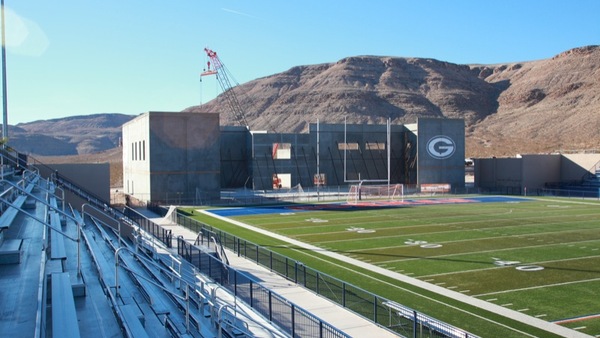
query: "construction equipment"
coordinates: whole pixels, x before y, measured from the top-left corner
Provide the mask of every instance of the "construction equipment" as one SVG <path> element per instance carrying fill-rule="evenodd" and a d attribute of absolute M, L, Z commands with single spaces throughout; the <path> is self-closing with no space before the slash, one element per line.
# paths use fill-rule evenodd
<path fill-rule="evenodd" d="M 207 64 L 207 68 L 201 73 L 201 77 L 215 75 L 228 105 L 235 119 L 239 125 L 249 127 L 245 117 L 245 113 L 241 106 L 238 98 L 234 90 L 234 87 L 239 85 L 233 78 L 225 66 L 219 58 L 216 52 L 208 48 L 204 48 L 208 58 Z M 234 85 L 232 86 L 231 78 L 233 81 Z M 211 67 L 211 61 L 212 63 L 212 70 Z"/>

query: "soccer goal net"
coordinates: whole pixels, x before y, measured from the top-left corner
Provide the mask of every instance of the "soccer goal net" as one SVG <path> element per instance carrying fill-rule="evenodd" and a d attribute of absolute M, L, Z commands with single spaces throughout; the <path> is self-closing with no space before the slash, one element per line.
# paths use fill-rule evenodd
<path fill-rule="evenodd" d="M 350 185 L 347 201 L 350 204 L 356 204 L 361 201 L 368 200 L 395 201 L 403 200 L 404 192 L 404 184 L 376 185 L 366 185 L 361 182 L 359 185 Z"/>

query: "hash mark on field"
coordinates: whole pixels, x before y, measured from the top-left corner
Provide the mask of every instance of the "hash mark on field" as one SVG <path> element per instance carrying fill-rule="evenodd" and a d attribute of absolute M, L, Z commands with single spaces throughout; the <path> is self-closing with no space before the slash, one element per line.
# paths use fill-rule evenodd
<path fill-rule="evenodd" d="M 495 301 L 498 299 L 496 298 L 491 298 L 486 300 L 486 301 L 490 302 Z"/>
<path fill-rule="evenodd" d="M 459 287 L 457 286 L 451 286 L 447 287 L 447 289 L 455 289 Z"/>
<path fill-rule="evenodd" d="M 430 282 L 436 280 L 434 279 L 427 279 L 423 281 L 427 282 Z"/>
<path fill-rule="evenodd" d="M 586 328 L 586 326 L 580 326 L 582 327 L 578 327 L 572 328 L 575 330 L 581 330 Z"/>
<path fill-rule="evenodd" d="M 506 304 L 502 304 L 500 305 L 504 307 L 508 306 L 512 306 L 514 304 L 512 303 L 504 303 Z"/>
<path fill-rule="evenodd" d="M 447 283 L 443 282 L 438 282 L 440 283 L 435 283 L 435 285 L 444 285 Z"/>
<path fill-rule="evenodd" d="M 460 293 L 468 293 L 471 291 L 469 290 L 461 290 Z"/>
<path fill-rule="evenodd" d="M 548 315 L 546 314 L 538 314 L 540 315 L 535 315 L 536 318 L 546 317 Z"/>
<path fill-rule="evenodd" d="M 529 308 L 525 308 L 517 310 L 518 312 L 522 312 L 529 311 Z"/>

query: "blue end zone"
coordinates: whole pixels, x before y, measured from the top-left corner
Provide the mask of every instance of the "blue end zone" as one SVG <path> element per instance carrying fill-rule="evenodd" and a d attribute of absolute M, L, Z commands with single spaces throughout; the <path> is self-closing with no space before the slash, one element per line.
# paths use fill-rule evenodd
<path fill-rule="evenodd" d="M 410 199 L 396 202 L 366 202 L 353 205 L 344 203 L 330 204 L 322 204 L 288 205 L 264 207 L 248 207 L 224 209 L 216 209 L 206 210 L 207 212 L 224 217 L 230 217 L 254 215 L 285 213 L 291 213 L 313 211 L 329 211 L 338 210 L 342 211 L 368 209 L 369 208 L 387 208 L 413 206 L 448 204 L 477 203 L 509 203 L 530 201 L 530 199 L 520 197 L 500 196 L 481 196 L 477 197 L 455 198 Z"/>
<path fill-rule="evenodd" d="M 226 209 L 216 209 L 206 210 L 206 211 L 219 216 L 228 217 L 255 215 L 267 214 L 286 213 L 300 211 L 309 211 L 307 210 L 291 210 L 291 206 L 280 206 L 276 207 L 249 207 Z"/>

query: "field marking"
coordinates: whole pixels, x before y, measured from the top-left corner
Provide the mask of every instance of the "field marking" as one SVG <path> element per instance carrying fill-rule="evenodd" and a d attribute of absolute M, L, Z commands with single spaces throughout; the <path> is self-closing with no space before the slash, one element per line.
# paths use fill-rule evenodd
<path fill-rule="evenodd" d="M 480 220 L 475 221 L 437 223 L 433 224 L 429 223 L 418 225 L 395 226 L 379 227 L 373 228 L 381 231 L 390 230 L 406 231 L 412 228 L 415 229 L 421 229 L 425 227 L 435 227 L 446 226 L 457 230 L 427 232 L 424 234 L 450 233 L 465 230 L 465 228 L 457 229 L 458 225 L 465 225 L 470 223 L 481 224 L 481 225 L 488 224 Z M 537 227 L 542 226 L 538 223 L 522 225 L 524 224 L 504 226 L 489 226 L 472 228 L 468 226 L 467 230 L 472 231 L 488 231 L 500 229 L 504 229 L 517 228 L 521 229 L 528 226 Z M 534 216 L 501 219 L 499 220 L 521 221 L 526 221 L 532 219 L 536 220 L 540 218 L 539 214 Z M 545 226 L 552 225 L 561 226 L 559 225 L 572 223 L 571 219 L 560 222 L 552 222 L 544 223 Z M 369 221 L 363 221 L 364 222 L 341 223 L 340 226 L 364 225 Z M 592 218 L 600 216 L 600 211 L 599 213 L 589 214 L 584 215 Z M 286 229 L 295 229 L 299 227 L 293 226 L 295 227 L 283 228 L 277 228 L 277 230 Z M 330 234 L 342 233 L 345 231 L 338 231 L 327 232 Z M 307 236 L 314 235 L 314 233 L 300 234 L 299 236 Z M 409 235 L 413 235 L 422 234 L 422 231 L 417 233 L 409 233 Z M 312 229 L 313 227 L 301 227 L 299 228 Z M 264 223 L 267 224 L 281 224 L 279 223 Z M 594 219 L 589 219 L 590 223 L 594 221 Z M 269 228 L 262 225 L 260 226 L 264 228 Z M 550 216 L 544 218 L 553 218 Z"/>
<path fill-rule="evenodd" d="M 464 233 L 465 230 L 452 230 L 450 231 L 439 231 L 424 233 L 420 233 L 400 234 L 392 236 L 383 234 L 380 236 L 374 236 L 367 238 L 351 238 L 334 240 L 316 241 L 314 242 L 321 244 L 348 242 L 354 242 L 375 241 L 379 239 L 384 239 L 397 238 L 400 240 L 409 236 L 414 237 L 441 234 Z M 538 232 L 526 234 L 499 234 L 491 233 L 490 236 L 441 242 L 442 243 L 453 243 L 468 242 L 478 240 L 495 239 L 500 235 L 506 238 L 512 237 L 517 238 L 526 238 L 526 236 L 541 236 L 579 231 L 598 231 L 597 228 L 569 228 L 565 230 Z M 356 249 L 352 251 L 373 250 L 384 250 L 403 247 L 401 244 L 392 246 Z M 526 225 L 522 225 L 503 227 L 502 229 L 516 228 L 521 229 L 525 227 L 543 227 L 539 224 L 528 224 Z M 289 235 L 297 238 L 319 236 L 324 235 L 321 233 L 317 234 L 313 233 L 312 234 L 296 235 Z M 593 240 L 575 242 L 568 242 L 571 243 L 587 242 L 600 240 L 598 238 Z M 470 229 L 466 231 L 483 231 L 480 229 Z M 528 240 L 536 240 L 536 238 L 528 238 Z M 325 234 L 335 234 L 339 232 L 327 233 Z M 547 226 L 551 223 L 548 223 L 543 226 Z M 554 223 L 558 225 L 563 223 Z M 561 244 L 569 244 L 567 243 L 558 243 Z M 338 233 L 346 233 L 344 231 Z M 379 230 L 383 232 L 384 230 Z M 386 229 L 390 228 L 382 228 Z"/>
<path fill-rule="evenodd" d="M 477 269 L 465 270 L 435 274 L 418 276 L 421 278 L 438 277 L 440 276 L 458 274 L 475 272 L 479 271 L 483 271 L 497 269 L 513 267 L 515 266 L 493 266 L 493 267 Z M 575 257 L 556 260 L 542 261 L 527 263 L 527 265 L 539 265 L 551 263 L 569 261 L 583 259 L 595 258 L 599 258 L 600 255 L 592 255 L 590 256 Z"/>
<path fill-rule="evenodd" d="M 418 229 L 423 227 L 440 226 L 440 223 L 426 223 L 418 225 L 396 226 L 380 227 L 374 228 L 381 231 L 399 229 L 406 230 L 412 228 Z M 504 220 L 517 221 L 525 221 L 531 219 L 540 219 L 539 210 L 528 212 L 529 213 L 534 213 L 534 215 L 530 216 L 514 218 L 503 218 Z M 443 223 L 449 227 L 456 227 L 457 225 L 480 224 L 487 224 L 480 220 L 471 220 L 467 221 Z M 383 216 L 380 215 L 376 217 L 357 217 L 352 219 L 391 218 L 392 215 L 387 214 Z M 347 226 L 354 225 L 363 225 L 370 222 L 367 220 L 349 223 L 343 223 Z M 497 229 L 497 227 L 491 226 L 481 228 L 469 228 L 469 230 L 477 231 L 478 230 L 486 230 Z M 563 222 L 550 222 L 544 224 L 546 225 L 559 225 L 571 222 L 567 220 Z M 580 217 L 589 217 L 600 216 L 600 213 L 588 213 Z M 513 226 L 500 227 L 503 229 L 506 228 L 513 228 L 515 227 L 522 228 L 524 225 L 517 225 Z M 295 237 L 309 236 L 314 235 L 314 233 L 310 233 L 306 234 L 300 234 Z M 291 227 L 281 228 L 277 228 L 278 230 L 295 229 L 297 228 L 293 226 Z M 281 222 L 268 223 L 264 223 L 262 227 L 268 228 L 264 226 L 264 225 L 275 224 L 281 224 Z M 343 231 L 335 231 L 333 232 L 328 232 L 328 234 L 343 233 Z M 506 213 L 492 213 L 487 215 L 502 215 Z M 539 226 L 539 224 L 528 224 L 525 226 Z M 552 218 L 553 215 L 547 215 L 543 218 Z M 343 218 L 336 218 L 335 221 L 339 220 L 343 220 Z M 433 218 L 434 219 L 444 219 L 443 217 Z M 310 227 L 302 227 L 300 228 L 311 229 Z M 438 232 L 429 232 L 432 233 L 440 233 Z M 290 221 L 289 224 L 293 224 Z"/>
<path fill-rule="evenodd" d="M 600 203 L 586 202 L 580 201 L 562 200 L 564 199 L 555 200 L 542 198 L 530 197 L 529 198 L 537 201 L 541 201 L 552 202 L 557 203 L 557 201 L 563 203 L 579 204 L 586 205 L 592 205 L 599 206 L 600 204 Z"/>
<path fill-rule="evenodd" d="M 491 250 L 475 251 L 442 255 L 413 257 L 407 258 L 397 259 L 383 260 L 379 262 L 389 264 L 391 263 L 404 262 L 422 259 L 434 259 L 439 258 L 459 256 L 468 255 L 475 255 L 507 251 L 525 249 L 545 247 L 559 246 L 563 245 L 567 246 L 568 243 L 549 243 L 547 244 L 537 245 L 533 245 L 518 247 L 513 247 L 501 249 Z M 596 242 L 600 241 L 600 240 L 596 239 L 595 240 L 591 240 L 572 242 L 570 243 L 583 243 Z M 355 254 L 360 253 L 360 251 L 351 250 L 346 252 L 351 252 Z M 464 272 L 475 271 L 480 269 L 476 269 L 474 270 L 464 270 Z M 432 276 L 448 274 L 448 273 L 439 274 L 431 275 Z M 598 257 L 598 255 L 594 255 L 592 256 L 584 256 L 587 257 Z M 570 258 L 565 260 L 582 258 L 581 256 L 577 258 Z M 459 273 L 457 272 L 450 272 L 453 273 Z M 424 276 L 430 276 L 429 274 Z M 554 262 L 552 261 L 546 261 L 549 262 Z"/>
<path fill-rule="evenodd" d="M 466 295 L 434 285 L 422 281 L 416 278 L 411 277 L 351 258 L 341 254 L 325 250 L 313 245 L 309 244 L 238 221 L 222 216 L 209 213 L 204 213 L 210 216 L 221 220 L 279 240 L 285 243 L 289 243 L 304 249 L 302 250 L 292 248 L 290 249 L 306 255 L 308 250 L 366 270 L 440 295 L 446 297 L 454 299 L 458 301 L 499 315 L 543 330 L 563 335 L 572 334 L 572 330 L 516 312 L 471 296 Z M 339 264 L 335 262 L 316 256 L 310 254 L 311 257 L 339 267 L 352 272 L 405 291 L 420 297 L 470 315 L 472 316 L 530 337 L 535 337 L 535 336 L 507 325 L 468 311 L 433 298 L 425 296 L 421 293 L 407 289 L 380 279 L 376 277 Z"/>
<path fill-rule="evenodd" d="M 550 284 L 535 286 L 523 288 L 507 290 L 492 292 L 473 295 L 475 297 L 481 297 L 493 295 L 524 291 L 530 290 L 547 288 L 551 287 L 567 285 L 584 283 L 600 281 L 600 278 L 593 278 L 595 279 L 590 279 L 566 282 Z"/>
<path fill-rule="evenodd" d="M 600 314 L 593 314 L 591 315 L 579 316 L 577 317 L 559 320 L 553 321 L 553 323 L 559 324 L 563 324 L 581 321 L 592 319 L 596 319 L 600 318 Z"/>

